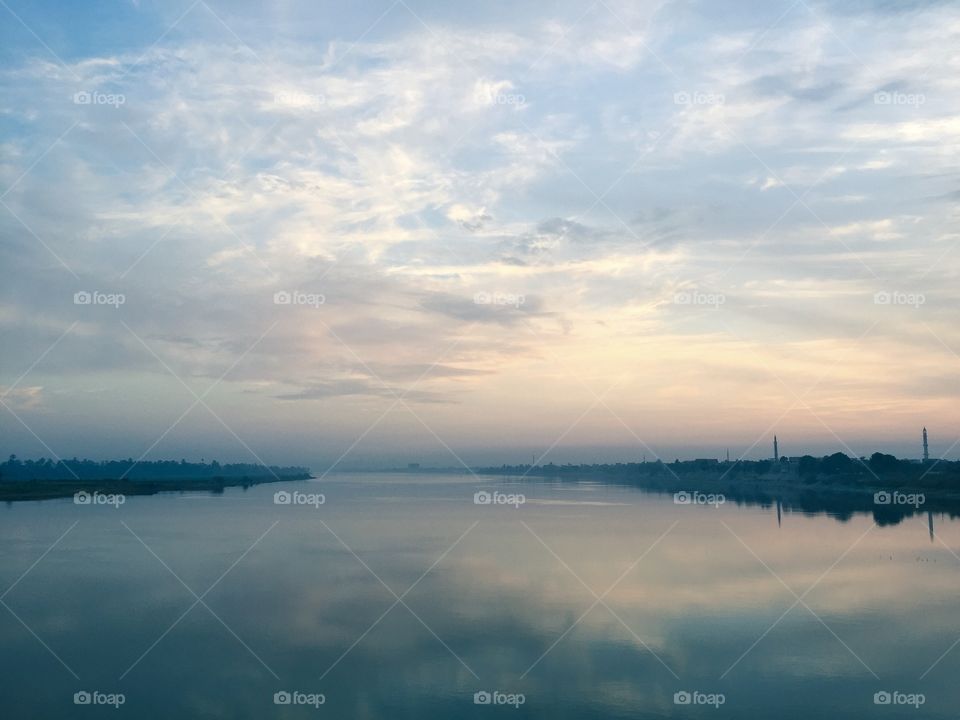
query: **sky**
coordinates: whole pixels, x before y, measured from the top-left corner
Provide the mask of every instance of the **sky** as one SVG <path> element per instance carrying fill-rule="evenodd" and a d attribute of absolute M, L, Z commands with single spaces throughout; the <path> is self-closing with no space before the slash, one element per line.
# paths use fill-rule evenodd
<path fill-rule="evenodd" d="M 775 432 L 783 454 L 884 451 L 917 458 L 924 424 L 935 456 L 960 457 L 957 203 L 960 198 L 960 6 L 945 2 L 871 0 L 771 2 L 397 2 L 95 1 L 0 0 L 0 452 L 24 457 L 177 458 L 309 465 L 315 471 L 416 463 L 444 466 L 530 462 L 591 462 L 732 456 L 770 457 Z"/>

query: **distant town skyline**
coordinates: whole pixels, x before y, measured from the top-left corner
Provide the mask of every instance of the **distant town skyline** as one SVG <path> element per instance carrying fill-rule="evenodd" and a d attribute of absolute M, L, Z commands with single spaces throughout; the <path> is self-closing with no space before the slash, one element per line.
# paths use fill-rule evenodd
<path fill-rule="evenodd" d="M 767 457 L 776 431 L 784 452 L 919 455 L 918 428 L 930 428 L 930 457 L 960 458 L 957 198 L 955 148 L 960 138 L 957 47 L 960 7 L 947 3 L 826 0 L 812 4 L 633 2 L 462 5 L 428 1 L 326 7 L 323 3 L 89 2 L 82 13 L 61 0 L 11 1 L 0 7 L 0 43 L 0 453 L 36 457 L 219 457 L 222 461 L 307 464 L 311 467 L 519 462 L 533 454 L 558 463 L 704 456 Z"/>

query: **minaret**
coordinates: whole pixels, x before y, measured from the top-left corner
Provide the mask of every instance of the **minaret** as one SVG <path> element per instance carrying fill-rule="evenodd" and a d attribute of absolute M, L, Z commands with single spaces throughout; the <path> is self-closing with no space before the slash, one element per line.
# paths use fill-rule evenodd
<path fill-rule="evenodd" d="M 929 462 L 928 438 L 927 434 L 927 430 L 924 426 L 923 431 L 923 459 L 924 463 Z"/>
<path fill-rule="evenodd" d="M 774 441 L 774 458 L 775 462 L 779 462 L 779 458 L 778 443 L 777 437 L 775 434 Z"/>
<path fill-rule="evenodd" d="M 726 463 L 729 463 L 730 461 L 729 449 L 727 447 L 726 454 Z"/>

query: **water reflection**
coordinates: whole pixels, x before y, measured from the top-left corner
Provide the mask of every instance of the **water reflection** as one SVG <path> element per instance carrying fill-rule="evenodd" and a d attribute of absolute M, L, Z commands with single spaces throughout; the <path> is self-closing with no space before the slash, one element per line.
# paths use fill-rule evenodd
<path fill-rule="evenodd" d="M 761 485 L 721 484 L 707 491 L 722 493 L 726 500 L 741 505 L 775 508 L 778 526 L 782 524 L 783 511 L 800 512 L 806 515 L 825 515 L 845 522 L 858 514 L 869 514 L 878 525 L 894 525 L 916 515 L 925 515 L 932 529 L 934 516 L 941 515 L 952 519 L 960 516 L 960 499 L 905 491 L 884 491 L 874 494 L 868 491 L 833 491 L 798 485 L 780 485 L 768 490 Z M 671 497 L 675 490 L 673 482 L 646 480 L 642 485 L 629 481 L 615 481 L 616 485 Z M 877 495 L 884 496 L 886 503 L 879 501 Z M 931 540 L 935 536 L 931 528 L 930 533 Z M 584 487 L 588 483 L 577 483 Z"/>
<path fill-rule="evenodd" d="M 476 480 L 462 477 L 341 476 L 320 485 L 328 500 L 320 509 L 273 505 L 274 485 L 227 491 L 217 498 L 192 502 L 174 495 L 130 499 L 121 509 L 79 507 L 60 501 L 9 505 L 3 512 L 0 579 L 6 589 L 76 520 L 78 525 L 5 595 L 0 624 L 2 700 L 5 717 L 74 718 L 73 693 L 82 688 L 125 692 L 128 702 L 117 712 L 138 717 L 484 717 L 509 711 L 520 717 L 877 717 L 919 717 L 913 707 L 873 705 L 873 694 L 883 690 L 924 693 L 923 717 L 947 716 L 960 698 L 953 679 L 960 666 L 960 649 L 943 654 L 960 635 L 954 600 L 960 585 L 960 528 L 950 513 L 900 513 L 896 522 L 848 499 L 740 497 L 718 507 L 674 505 L 671 496 L 616 485 L 528 483 L 507 485 L 530 500 L 520 508 L 473 505 Z M 284 689 L 325 693 L 322 709 L 273 705 L 274 692 Z M 519 710 L 472 704 L 478 689 L 526 695 Z M 675 692 L 724 693 L 727 702 L 718 708 L 674 704 Z"/>

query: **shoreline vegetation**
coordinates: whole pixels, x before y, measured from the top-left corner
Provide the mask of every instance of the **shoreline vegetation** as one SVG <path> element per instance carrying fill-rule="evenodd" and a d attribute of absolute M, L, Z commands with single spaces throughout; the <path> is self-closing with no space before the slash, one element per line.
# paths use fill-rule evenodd
<path fill-rule="evenodd" d="M 811 514 L 828 513 L 842 520 L 859 513 L 871 513 L 879 525 L 895 524 L 912 515 L 937 512 L 960 518 L 960 462 L 941 460 L 920 461 L 901 459 L 881 453 L 859 458 L 836 453 L 820 458 L 809 456 L 762 460 L 732 460 L 700 459 L 667 463 L 660 461 L 631 463 L 564 465 L 505 465 L 490 467 L 432 469 L 413 466 L 395 469 L 390 472 L 442 472 L 500 477 L 505 480 L 590 482 L 594 481 L 633 487 L 663 494 L 686 492 L 722 494 L 732 502 Z"/>
<path fill-rule="evenodd" d="M 820 458 L 811 456 L 783 457 L 778 460 L 728 460 L 706 459 L 600 464 L 528 464 L 472 467 L 424 468 L 415 463 L 407 467 L 357 472 L 442 473 L 513 476 L 534 479 L 603 479 L 611 482 L 622 481 L 631 484 L 651 484 L 655 487 L 699 483 L 724 483 L 728 486 L 789 487 L 813 489 L 826 492 L 877 492 L 882 490 L 924 493 L 929 496 L 960 499 L 960 461 L 935 460 L 923 461 L 902 459 L 876 452 L 870 457 L 851 457 L 839 452 Z"/>
<path fill-rule="evenodd" d="M 71 460 L 55 461 L 45 459 L 21 461 L 12 455 L 6 462 L 0 464 L 0 501 L 8 502 L 68 498 L 80 493 L 119 496 L 151 495 L 164 492 L 206 492 L 220 495 L 228 487 L 246 488 L 258 484 L 294 480 L 306 480 L 312 477 L 308 468 L 269 466 L 254 464 L 189 463 L 184 460 L 138 462 L 131 459 L 112 461 Z"/>

